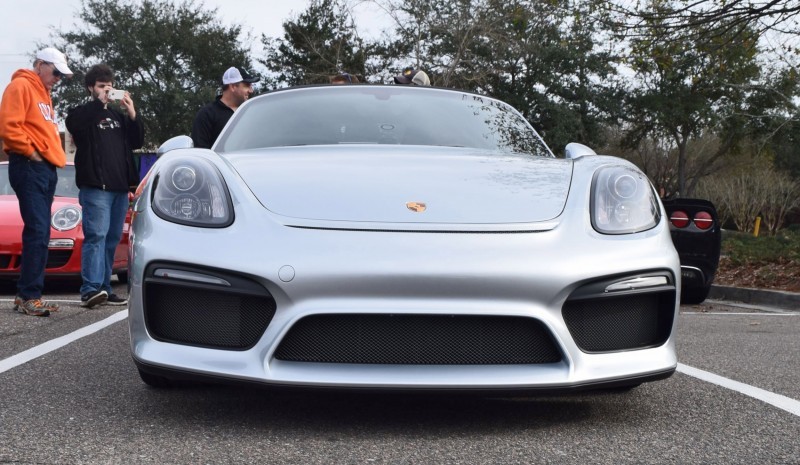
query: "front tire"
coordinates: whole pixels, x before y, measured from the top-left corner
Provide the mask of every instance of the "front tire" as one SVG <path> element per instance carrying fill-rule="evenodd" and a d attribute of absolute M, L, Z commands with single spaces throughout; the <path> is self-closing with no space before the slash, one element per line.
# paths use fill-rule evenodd
<path fill-rule="evenodd" d="M 599 389 L 599 392 L 607 394 L 620 395 L 628 394 L 636 388 L 640 386 L 643 383 L 635 383 L 632 384 Z"/>
<path fill-rule="evenodd" d="M 701 303 L 706 300 L 711 288 L 711 285 L 702 287 L 684 288 L 681 292 L 681 304 L 688 305 L 696 305 Z"/>
<path fill-rule="evenodd" d="M 124 272 L 120 272 L 116 273 L 118 280 L 121 284 L 127 284 L 128 282 L 128 273 L 129 272 L 125 271 Z"/>
<path fill-rule="evenodd" d="M 144 383 L 153 388 L 160 389 L 166 389 L 170 388 L 174 386 L 173 382 L 167 378 L 160 376 L 147 373 L 139 369 L 138 371 L 141 379 Z"/>

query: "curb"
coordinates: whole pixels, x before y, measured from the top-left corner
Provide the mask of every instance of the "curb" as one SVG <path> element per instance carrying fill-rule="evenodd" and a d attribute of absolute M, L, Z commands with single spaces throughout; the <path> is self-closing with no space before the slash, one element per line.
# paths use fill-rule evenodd
<path fill-rule="evenodd" d="M 772 307 L 788 310 L 800 310 L 800 293 L 772 290 L 749 288 L 742 288 L 716 285 L 712 285 L 708 295 L 708 299 L 724 301 L 732 301 L 750 304 L 762 305 Z"/>

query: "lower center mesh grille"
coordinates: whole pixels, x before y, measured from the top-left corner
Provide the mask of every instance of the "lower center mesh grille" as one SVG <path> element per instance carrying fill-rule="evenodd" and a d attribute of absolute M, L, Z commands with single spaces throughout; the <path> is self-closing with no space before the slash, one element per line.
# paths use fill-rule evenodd
<path fill-rule="evenodd" d="M 402 315 L 326 314 L 306 317 L 297 322 L 287 334 L 276 351 L 275 357 L 279 360 L 301 362 L 370 364 L 438 365 L 476 365 L 557 363 L 561 360 L 561 355 L 551 335 L 541 322 L 530 318 L 462 315 Z"/>

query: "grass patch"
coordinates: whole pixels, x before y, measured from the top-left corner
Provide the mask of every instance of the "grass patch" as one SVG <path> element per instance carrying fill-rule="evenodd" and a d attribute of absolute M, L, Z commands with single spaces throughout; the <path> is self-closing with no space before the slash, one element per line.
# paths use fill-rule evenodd
<path fill-rule="evenodd" d="M 800 261 L 800 231 L 793 228 L 782 230 L 775 236 L 769 236 L 763 235 L 755 238 L 752 234 L 732 231 L 723 231 L 722 244 L 722 253 L 730 262 L 732 266 L 747 265 L 761 265 L 771 263 L 785 263 L 795 261 Z"/>

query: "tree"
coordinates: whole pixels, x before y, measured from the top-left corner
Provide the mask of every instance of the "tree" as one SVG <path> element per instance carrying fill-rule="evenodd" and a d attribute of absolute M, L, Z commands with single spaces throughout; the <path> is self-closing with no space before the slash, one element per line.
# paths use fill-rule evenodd
<path fill-rule="evenodd" d="M 189 133 L 196 112 L 202 105 L 213 99 L 224 71 L 230 66 L 251 67 L 249 53 L 239 42 L 241 31 L 239 26 L 224 27 L 219 21 L 216 9 L 208 10 L 190 0 L 176 2 L 155 0 L 123 0 L 115 2 L 96 0 L 83 0 L 78 15 L 84 26 L 74 31 L 59 31 L 56 38 L 71 60 L 71 69 L 76 73 L 70 85 L 56 87 L 54 98 L 62 110 L 83 103 L 88 95 L 83 82 L 84 73 L 93 64 L 105 62 L 115 70 L 115 87 L 127 90 L 132 94 L 138 113 L 143 117 L 146 130 L 146 147 L 153 148 L 172 136 Z"/>
<path fill-rule="evenodd" d="M 715 163 L 733 150 L 744 135 L 748 111 L 747 102 L 749 86 L 761 76 L 755 58 L 758 52 L 755 34 L 738 34 L 734 37 L 721 37 L 711 42 L 701 40 L 690 34 L 667 42 L 660 40 L 664 25 L 657 22 L 648 25 L 647 34 L 632 40 L 630 66 L 635 72 L 640 85 L 633 89 L 627 102 L 629 131 L 626 142 L 630 146 L 634 147 L 647 137 L 668 138 L 677 155 L 678 195 L 690 196 L 700 178 L 712 172 Z M 690 152 L 692 140 L 715 134 L 721 140 L 712 153 Z M 734 44 L 722 47 L 722 42 Z"/>
<path fill-rule="evenodd" d="M 433 85 L 471 90 L 489 74 L 490 70 L 481 67 L 480 50 L 497 27 L 496 18 L 490 15 L 488 2 L 483 0 L 373 0 L 393 21 L 392 33 L 382 45 L 383 63 L 389 75 L 395 75 L 407 66 L 421 69 L 429 75 Z"/>
<path fill-rule="evenodd" d="M 633 8 L 624 2 L 608 2 L 605 8 L 623 17 L 630 31 L 643 25 L 655 22 L 663 24 L 663 39 L 673 38 L 677 35 L 683 35 L 688 32 L 698 37 L 734 37 L 740 34 L 749 35 L 753 33 L 759 35 L 768 31 L 781 33 L 796 34 L 798 30 L 797 18 L 800 14 L 800 1 L 796 0 L 682 0 L 677 2 L 661 1 L 655 3 L 655 9 L 649 1 L 643 6 L 637 2 Z"/>
<path fill-rule="evenodd" d="M 760 150 L 770 157 L 771 163 L 779 170 L 784 171 L 795 179 L 800 179 L 800 159 L 797 155 L 797 148 L 800 141 L 800 110 L 797 106 L 798 86 L 800 86 L 800 76 L 793 68 L 784 68 L 771 71 L 765 86 L 758 88 L 748 99 L 753 110 L 750 116 L 750 123 L 751 130 L 760 144 Z"/>
<path fill-rule="evenodd" d="M 260 62 L 277 75 L 272 78 L 275 85 L 297 85 L 329 82 L 329 77 L 344 72 L 363 76 L 367 75 L 366 60 L 370 52 L 370 44 L 360 38 L 356 30 L 354 21 L 344 0 L 311 0 L 306 10 L 293 19 L 283 23 L 284 34 L 282 39 L 262 36 L 262 42 L 265 48 L 266 58 Z"/>
<path fill-rule="evenodd" d="M 778 172 L 773 172 L 767 197 L 765 204 L 761 211 L 763 222 L 767 229 L 773 235 L 783 227 L 786 218 L 789 213 L 797 208 L 800 204 L 800 183 L 790 178 L 789 174 Z"/>
<path fill-rule="evenodd" d="M 777 169 L 787 172 L 793 179 L 800 179 L 800 156 L 798 156 L 798 147 L 800 147 L 800 124 L 796 121 L 792 121 L 777 130 L 777 134 L 771 141 L 770 147 L 775 151 L 775 165 Z"/>
<path fill-rule="evenodd" d="M 592 145 L 603 145 L 603 122 L 613 118 L 615 105 L 620 101 L 612 56 L 597 43 L 599 35 L 588 14 L 596 2 L 561 0 L 457 0 L 374 0 L 394 19 L 394 38 L 387 49 L 393 52 L 394 63 L 399 67 L 410 65 L 425 69 L 435 85 L 460 88 L 490 95 L 505 101 L 519 110 L 540 132 L 551 147 L 557 151 L 569 142 L 576 141 Z"/>
<path fill-rule="evenodd" d="M 753 231 L 756 217 L 761 216 L 764 229 L 774 235 L 782 226 L 787 215 L 800 205 L 800 198 L 797 194 L 800 190 L 800 183 L 794 181 L 785 173 L 777 172 L 772 168 L 756 160 L 752 164 L 734 172 L 713 176 L 703 185 L 700 194 L 713 201 L 717 207 L 721 222 L 732 221 L 738 230 L 746 232 Z"/>

